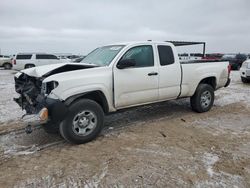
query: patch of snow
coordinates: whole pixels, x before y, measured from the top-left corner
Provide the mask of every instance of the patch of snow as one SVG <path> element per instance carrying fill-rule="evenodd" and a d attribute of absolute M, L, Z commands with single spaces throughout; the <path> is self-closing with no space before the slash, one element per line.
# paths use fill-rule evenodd
<path fill-rule="evenodd" d="M 84 188 L 93 188 L 93 187 L 97 188 L 102 180 L 106 175 L 108 171 L 108 164 L 104 164 L 104 167 L 102 169 L 100 174 L 98 173 L 96 174 L 90 179 L 85 182 Z"/>
<path fill-rule="evenodd" d="M 231 84 L 226 88 L 222 88 L 215 93 L 215 105 L 220 106 L 225 106 L 231 104 L 237 103 L 240 102 L 244 102 L 248 107 L 250 104 L 250 97 L 249 99 L 250 91 L 250 86 L 241 82 L 240 72 L 238 71 L 235 71 L 231 72 Z"/>
<path fill-rule="evenodd" d="M 38 147 L 37 147 L 34 145 L 33 145 L 30 147 L 21 146 L 17 145 L 14 145 L 10 147 L 4 151 L 4 155 L 9 155 L 7 156 L 12 155 L 16 156 L 21 155 L 29 155 L 34 153 L 38 151 Z"/>
<path fill-rule="evenodd" d="M 208 174 L 210 178 L 208 180 L 196 182 L 194 185 L 194 187 L 198 188 L 209 187 L 218 188 L 237 187 L 245 187 L 244 184 L 243 178 L 241 176 L 235 175 L 234 175 L 220 171 L 221 172 L 214 172 L 213 170 L 213 166 L 219 159 L 219 157 L 217 155 L 209 153 L 205 153 L 203 156 L 202 162 L 203 162 L 206 168 Z"/>
<path fill-rule="evenodd" d="M 3 153 L 6 157 L 10 156 L 27 155 L 35 153 L 37 150 L 38 152 L 38 147 L 36 147 L 36 145 L 25 146 L 19 145 L 15 143 L 12 142 L 13 139 L 15 139 L 16 135 L 11 133 L 12 134 L 5 135 L 0 137 L 0 147 L 2 148 L 3 152 Z"/>
<path fill-rule="evenodd" d="M 216 188 L 222 188 L 235 187 L 233 188 L 243 187 L 241 188 L 245 187 L 245 185 L 242 177 L 241 176 L 229 174 L 224 172 L 219 172 L 221 173 L 214 173 L 213 179 L 212 177 L 211 179 L 204 181 L 202 181 L 195 183 L 194 187 L 199 188 L 209 187 Z"/>
<path fill-rule="evenodd" d="M 213 165 L 219 160 L 219 157 L 216 155 L 209 153 L 205 153 L 203 157 L 203 160 L 202 160 L 205 165 L 206 169 L 207 167 L 207 172 L 210 177 L 212 177 L 214 173 L 213 169 Z"/>
<path fill-rule="evenodd" d="M 0 70 L 0 115 L 0 123 L 21 118 L 24 113 L 21 109 L 13 100 L 14 97 L 17 97 L 17 95 L 15 91 L 14 82 L 14 75 L 15 71 L 11 70 Z"/>

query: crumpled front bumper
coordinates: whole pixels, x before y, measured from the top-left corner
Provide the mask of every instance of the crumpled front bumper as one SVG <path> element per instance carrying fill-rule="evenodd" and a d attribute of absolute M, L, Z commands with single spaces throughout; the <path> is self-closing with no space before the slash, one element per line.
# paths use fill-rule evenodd
<path fill-rule="evenodd" d="M 40 104 L 39 104 L 37 109 L 36 110 L 37 113 L 29 114 L 27 116 L 32 118 L 25 118 L 31 120 L 35 123 L 38 124 L 43 124 L 48 122 L 55 123 L 53 124 L 59 123 L 64 119 L 68 112 L 68 108 L 63 102 L 58 99 L 46 98 L 42 99 L 44 100 L 39 101 Z M 31 121 L 28 122 L 31 123 Z M 17 102 L 16 99 L 15 101 Z M 18 104 L 20 105 L 19 102 Z"/>
<path fill-rule="evenodd" d="M 51 121 L 53 123 L 58 123 L 62 121 L 67 115 L 68 111 L 68 107 L 61 101 L 58 99 L 46 98 L 45 101 L 44 105 L 45 107 L 48 111 L 48 120 L 46 121 Z"/>

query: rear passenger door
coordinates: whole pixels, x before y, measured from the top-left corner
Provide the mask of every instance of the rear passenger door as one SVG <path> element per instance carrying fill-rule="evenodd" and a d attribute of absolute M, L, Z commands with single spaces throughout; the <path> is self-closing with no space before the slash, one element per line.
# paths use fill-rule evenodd
<path fill-rule="evenodd" d="M 181 73 L 181 68 L 179 62 L 175 57 L 171 46 L 163 45 L 157 45 L 159 62 L 160 63 L 159 72 L 159 100 L 163 100 L 174 99 L 178 96 L 180 91 L 181 77 L 182 71 Z"/>
<path fill-rule="evenodd" d="M 36 54 L 36 56 L 37 66 L 44 65 L 59 63 L 60 62 L 58 58 L 54 55 L 48 54 Z"/>

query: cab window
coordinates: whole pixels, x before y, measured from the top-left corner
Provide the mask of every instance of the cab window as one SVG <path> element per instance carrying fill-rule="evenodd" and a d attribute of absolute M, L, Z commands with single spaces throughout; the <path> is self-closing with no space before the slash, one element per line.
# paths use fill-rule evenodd
<path fill-rule="evenodd" d="M 151 45 L 143 45 L 145 46 L 140 46 L 134 47 L 130 49 L 125 53 L 121 59 L 122 60 L 129 60 L 131 59 L 135 61 L 136 63 L 135 67 L 147 67 L 154 66 L 154 62 L 153 49 Z"/>
<path fill-rule="evenodd" d="M 159 55 L 160 65 L 164 66 L 167 65 L 173 64 L 175 61 L 173 52 L 171 47 L 169 46 L 159 45 L 158 47 L 158 51 Z"/>

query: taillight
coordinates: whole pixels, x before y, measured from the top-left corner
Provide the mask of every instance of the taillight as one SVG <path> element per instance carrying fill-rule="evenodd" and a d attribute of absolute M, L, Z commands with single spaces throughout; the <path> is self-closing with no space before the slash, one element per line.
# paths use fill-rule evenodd
<path fill-rule="evenodd" d="M 12 61 L 15 66 L 16 64 L 16 59 L 15 59 Z"/>
<path fill-rule="evenodd" d="M 231 65 L 229 63 L 228 68 L 228 75 L 230 75 L 232 68 L 231 70 Z"/>

